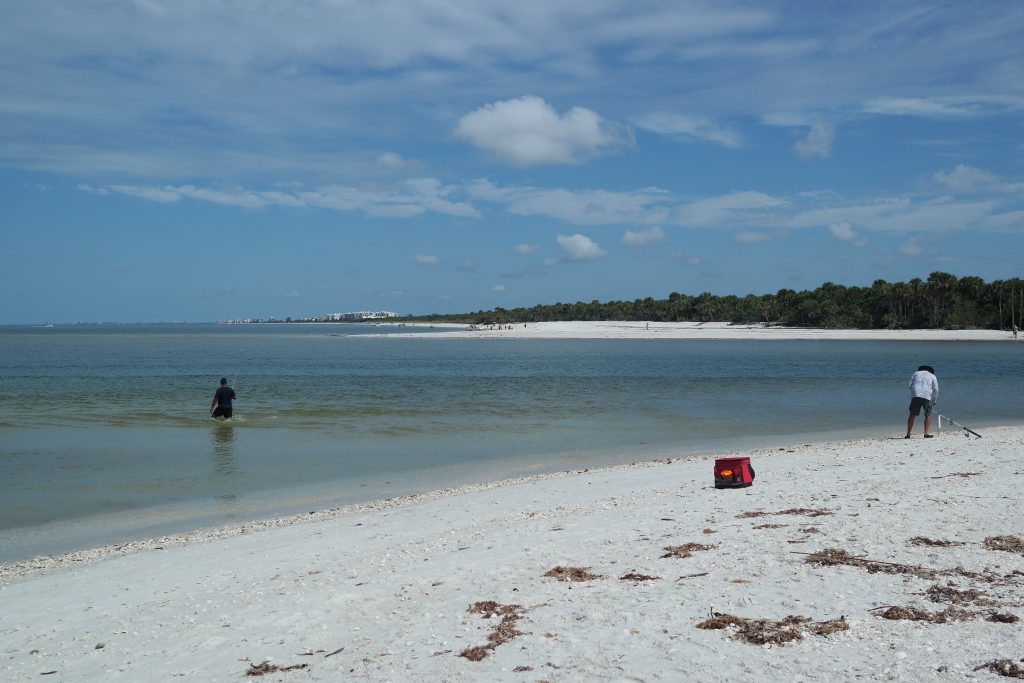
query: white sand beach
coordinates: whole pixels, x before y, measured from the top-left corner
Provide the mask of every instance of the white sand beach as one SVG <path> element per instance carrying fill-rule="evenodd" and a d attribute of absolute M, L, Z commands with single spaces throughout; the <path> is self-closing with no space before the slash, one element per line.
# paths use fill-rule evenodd
<path fill-rule="evenodd" d="M 736 325 L 728 323 L 605 321 L 563 321 L 557 322 L 519 323 L 508 326 L 479 326 L 472 329 L 467 325 L 444 323 L 433 324 L 432 332 L 409 332 L 401 336 L 428 336 L 432 338 L 524 338 L 547 339 L 757 339 L 790 340 L 814 339 L 898 341 L 988 341 L 1007 340 L 1016 341 L 1010 332 L 995 330 L 952 330 L 930 329 L 904 330 L 873 330 L 767 327 L 760 325 Z"/>
<path fill-rule="evenodd" d="M 545 476 L 165 539 L 2 568 L 0 581 L 0 678 L 6 681 L 166 681 L 170 680 L 237 681 L 259 672 L 266 681 L 620 681 L 1001 680 L 980 665 L 1006 658 L 1023 666 L 1024 643 L 1017 617 L 1024 616 L 1021 482 L 1024 428 L 985 429 L 981 440 L 950 429 L 931 440 L 898 438 L 894 437 L 749 452 L 758 476 L 750 489 L 715 490 L 710 456 Z M 722 614 L 753 620 L 807 617 L 780 628 L 735 622 Z M 711 625 L 735 624 L 720 630 L 698 627 L 715 614 Z M 881 615 L 927 618 L 893 621 Z"/>

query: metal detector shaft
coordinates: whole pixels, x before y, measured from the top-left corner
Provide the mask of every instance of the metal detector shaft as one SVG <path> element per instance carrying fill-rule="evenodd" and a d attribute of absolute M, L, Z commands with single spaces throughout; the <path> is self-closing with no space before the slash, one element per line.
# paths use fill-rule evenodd
<path fill-rule="evenodd" d="M 940 413 L 936 413 L 941 418 L 980 438 L 981 438 L 981 435 L 973 430 L 970 429 L 950 418 Z"/>

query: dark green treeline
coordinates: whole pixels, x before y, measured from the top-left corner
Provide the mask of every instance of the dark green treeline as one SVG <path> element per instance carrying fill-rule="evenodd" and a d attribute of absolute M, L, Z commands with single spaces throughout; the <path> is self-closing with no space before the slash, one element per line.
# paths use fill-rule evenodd
<path fill-rule="evenodd" d="M 828 282 L 811 291 L 780 290 L 774 294 L 738 296 L 717 296 L 707 292 L 694 296 L 673 292 L 665 299 L 648 298 L 626 301 L 560 303 L 521 308 L 408 317 L 408 321 L 427 320 L 484 324 L 590 320 L 719 322 L 832 328 L 885 329 L 963 328 L 1011 329 L 1015 325 L 1020 326 L 1024 308 L 1024 281 L 1018 278 L 988 282 L 973 276 L 959 278 L 948 273 L 932 272 L 926 281 L 916 278 L 908 282 L 891 283 L 878 279 L 869 287 L 849 287 Z"/>

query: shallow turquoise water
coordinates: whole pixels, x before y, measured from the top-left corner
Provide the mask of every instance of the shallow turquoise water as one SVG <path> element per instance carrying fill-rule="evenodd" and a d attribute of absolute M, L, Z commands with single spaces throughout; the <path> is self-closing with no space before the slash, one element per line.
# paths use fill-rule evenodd
<path fill-rule="evenodd" d="M 522 474 L 629 461 L 645 457 L 728 448 L 817 435 L 899 434 L 906 419 L 907 379 L 920 362 L 935 365 L 942 389 L 941 410 L 971 427 L 1022 422 L 1023 346 L 998 342 L 928 342 L 407 339 L 402 334 L 363 338 L 354 333 L 381 331 L 357 326 L 190 326 L 0 327 L 0 559 L 239 519 L 261 517 Z M 231 378 L 238 394 L 233 424 L 211 423 L 206 414 L 219 376 Z"/>

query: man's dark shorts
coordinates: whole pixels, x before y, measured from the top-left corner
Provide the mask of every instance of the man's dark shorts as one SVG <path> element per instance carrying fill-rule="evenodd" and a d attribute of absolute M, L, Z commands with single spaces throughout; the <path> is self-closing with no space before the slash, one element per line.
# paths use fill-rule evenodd
<path fill-rule="evenodd" d="M 217 406 L 215 409 L 212 417 L 216 418 L 223 417 L 228 419 L 232 419 L 232 408 L 230 407 L 224 408 L 226 407 Z"/>
<path fill-rule="evenodd" d="M 931 415 L 932 411 L 932 402 L 928 399 L 920 397 L 913 397 L 910 404 L 909 409 L 910 413 L 916 416 L 920 414 L 922 408 L 924 409 L 926 417 Z"/>

